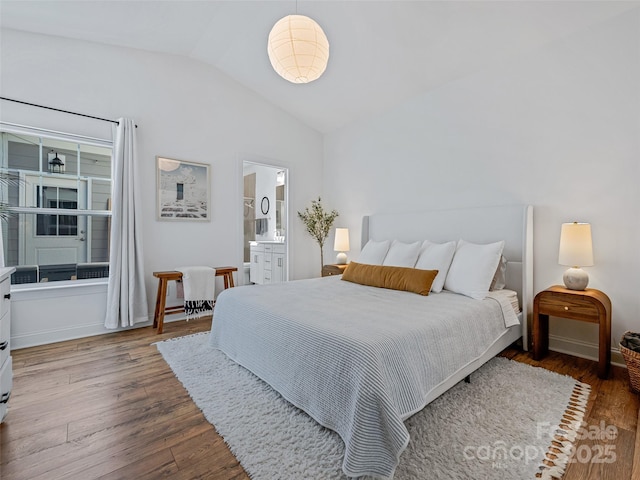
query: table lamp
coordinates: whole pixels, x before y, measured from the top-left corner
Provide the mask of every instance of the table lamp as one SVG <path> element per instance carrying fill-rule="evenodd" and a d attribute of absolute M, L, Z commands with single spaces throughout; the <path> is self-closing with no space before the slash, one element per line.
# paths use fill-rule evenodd
<path fill-rule="evenodd" d="M 582 223 L 575 222 L 562 224 L 560 242 L 558 264 L 571 267 L 563 274 L 563 278 L 566 288 L 573 290 L 583 290 L 587 287 L 589 279 L 588 274 L 579 267 L 589 266 L 593 266 L 593 253 L 592 244 L 591 227 L 589 223 Z"/>
<path fill-rule="evenodd" d="M 350 247 L 349 242 L 349 233 L 348 228 L 336 228 L 335 237 L 334 247 L 334 251 L 339 252 L 336 258 L 337 264 L 342 265 L 347 264 L 347 256 L 345 252 L 349 251 Z"/>

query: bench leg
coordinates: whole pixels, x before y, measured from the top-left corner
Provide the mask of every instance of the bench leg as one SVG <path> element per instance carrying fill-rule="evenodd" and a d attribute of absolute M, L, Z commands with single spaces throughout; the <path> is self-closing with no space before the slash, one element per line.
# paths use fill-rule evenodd
<path fill-rule="evenodd" d="M 165 313 L 165 309 L 166 299 L 168 280 L 164 278 L 160 278 L 159 280 L 157 296 L 156 303 L 156 307 L 154 317 L 153 327 L 158 329 L 157 333 L 161 334 L 163 330 L 163 324 Z"/>
<path fill-rule="evenodd" d="M 223 275 L 224 285 L 224 289 L 225 289 L 236 286 L 234 284 L 233 272 L 225 272 Z"/>
<path fill-rule="evenodd" d="M 158 285 L 156 301 L 154 315 L 153 324 L 153 328 L 157 328 L 157 322 L 160 310 L 160 304 L 162 296 L 161 294 L 162 290 L 162 279 L 158 279 Z"/>

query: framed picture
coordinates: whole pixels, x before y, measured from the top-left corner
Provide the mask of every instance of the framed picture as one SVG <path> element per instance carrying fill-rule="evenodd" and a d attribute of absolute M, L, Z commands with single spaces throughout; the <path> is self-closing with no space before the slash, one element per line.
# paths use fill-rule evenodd
<path fill-rule="evenodd" d="M 174 221 L 210 221 L 210 165 L 156 156 L 157 163 L 156 167 L 157 175 L 157 215 L 159 220 Z"/>

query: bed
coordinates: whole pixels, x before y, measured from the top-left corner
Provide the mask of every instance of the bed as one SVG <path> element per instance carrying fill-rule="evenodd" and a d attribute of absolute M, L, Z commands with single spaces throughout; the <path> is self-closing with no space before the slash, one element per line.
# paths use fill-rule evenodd
<path fill-rule="evenodd" d="M 332 277 L 226 290 L 218 296 L 209 343 L 262 379 L 289 401 L 306 412 L 320 424 L 337 432 L 346 444 L 343 471 L 349 477 L 368 476 L 392 478 L 401 454 L 410 440 L 403 422 L 512 343 L 522 338 L 524 349 L 528 344 L 527 326 L 532 304 L 532 206 L 507 206 L 446 210 L 401 214 L 380 214 L 362 218 L 362 246 L 370 240 L 396 240 L 407 242 L 427 239 L 434 242 L 444 242 L 460 238 L 480 244 L 505 240 L 503 255 L 506 259 L 506 291 L 517 291 L 521 313 L 510 323 L 506 317 L 508 302 L 504 292 L 494 292 L 482 301 L 445 291 L 424 297 L 413 293 L 364 286 Z"/>

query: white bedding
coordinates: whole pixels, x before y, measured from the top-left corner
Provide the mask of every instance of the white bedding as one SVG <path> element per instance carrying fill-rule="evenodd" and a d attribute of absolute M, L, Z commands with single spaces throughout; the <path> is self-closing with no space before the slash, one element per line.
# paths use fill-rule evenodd
<path fill-rule="evenodd" d="M 344 473 L 349 476 L 369 475 L 386 478 L 392 478 L 401 453 L 409 442 L 409 435 L 402 421 L 424 407 L 428 393 L 449 376 L 478 357 L 503 335 L 515 317 L 510 301 L 501 301 L 508 293 L 493 292 L 493 298 L 476 300 L 456 294 L 444 292 L 425 297 L 411 293 L 368 287 L 343 281 L 338 276 L 269 285 L 234 288 L 223 291 L 216 301 L 210 343 L 264 380 L 289 401 L 306 412 L 321 424 L 337 432 L 345 443 Z"/>

